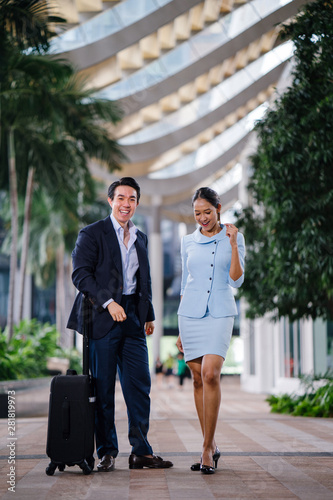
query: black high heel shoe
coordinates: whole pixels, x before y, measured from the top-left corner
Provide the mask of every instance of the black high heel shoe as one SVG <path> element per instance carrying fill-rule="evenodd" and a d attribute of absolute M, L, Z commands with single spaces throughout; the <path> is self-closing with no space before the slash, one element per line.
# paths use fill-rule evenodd
<path fill-rule="evenodd" d="M 221 453 L 217 446 L 216 447 L 216 448 L 212 458 L 215 466 L 216 469 L 217 467 L 218 461 L 221 455 Z M 197 463 L 195 463 L 189 468 L 193 471 L 200 471 L 201 469 L 201 463 L 199 462 Z"/>
<path fill-rule="evenodd" d="M 203 463 L 200 467 L 200 471 L 204 474 L 214 474 L 215 472 L 215 468 L 213 466 L 203 465 Z"/>
<path fill-rule="evenodd" d="M 215 451 L 212 457 L 214 464 L 214 466 L 210 466 L 202 464 L 200 467 L 200 471 L 204 474 L 214 474 L 217 467 L 218 461 L 221 455 L 220 450 L 216 447 Z"/>
<path fill-rule="evenodd" d="M 216 447 L 216 448 L 212 458 L 213 458 L 214 463 L 215 467 L 216 470 L 217 468 L 219 458 L 220 460 L 221 453 L 217 446 Z"/>

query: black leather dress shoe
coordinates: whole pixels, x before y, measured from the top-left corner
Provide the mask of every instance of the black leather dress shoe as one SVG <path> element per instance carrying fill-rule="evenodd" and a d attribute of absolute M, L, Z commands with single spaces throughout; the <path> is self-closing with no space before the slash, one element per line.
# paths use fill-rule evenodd
<path fill-rule="evenodd" d="M 173 467 L 173 463 L 169 461 L 164 461 L 160 456 L 153 455 L 152 458 L 143 456 L 138 456 L 132 453 L 129 458 L 129 469 L 141 469 L 145 467 L 150 468 L 157 469 L 161 469 Z"/>
<path fill-rule="evenodd" d="M 102 472 L 108 472 L 114 470 L 115 466 L 115 458 L 112 456 L 108 454 L 106 454 L 101 460 L 99 464 L 97 466 L 97 471 Z"/>
<path fill-rule="evenodd" d="M 201 463 L 199 462 L 195 462 L 197 463 L 192 464 L 190 468 L 193 471 L 200 471 L 200 469 Z"/>

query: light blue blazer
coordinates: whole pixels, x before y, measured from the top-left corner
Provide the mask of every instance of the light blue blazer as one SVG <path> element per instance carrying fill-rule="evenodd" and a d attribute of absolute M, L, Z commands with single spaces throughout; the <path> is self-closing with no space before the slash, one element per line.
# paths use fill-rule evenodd
<path fill-rule="evenodd" d="M 212 317 L 234 316 L 238 314 L 232 288 L 237 288 L 241 286 L 244 280 L 245 240 L 240 232 L 237 236 L 238 250 L 243 273 L 241 277 L 234 282 L 229 275 L 232 249 L 226 232 L 226 226 L 214 237 L 205 237 L 198 228 L 194 233 L 184 236 L 181 241 L 182 275 L 181 293 L 182 297 L 178 311 L 178 315 L 196 318 L 202 318 L 208 310 Z"/>

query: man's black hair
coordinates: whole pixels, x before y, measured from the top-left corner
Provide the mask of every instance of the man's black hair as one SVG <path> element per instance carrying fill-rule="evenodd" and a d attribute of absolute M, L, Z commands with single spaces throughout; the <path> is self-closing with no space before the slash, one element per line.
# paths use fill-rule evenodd
<path fill-rule="evenodd" d="M 114 196 L 116 188 L 120 186 L 129 186 L 136 190 L 137 194 L 137 202 L 139 202 L 140 196 L 140 187 L 139 185 L 134 178 L 130 177 L 124 177 L 114 182 L 109 186 L 108 191 L 108 196 L 112 201 L 114 198 Z"/>

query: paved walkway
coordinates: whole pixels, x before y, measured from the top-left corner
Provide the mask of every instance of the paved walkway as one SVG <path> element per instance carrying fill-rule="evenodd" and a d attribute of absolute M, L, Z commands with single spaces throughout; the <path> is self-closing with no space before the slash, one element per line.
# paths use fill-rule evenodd
<path fill-rule="evenodd" d="M 174 468 L 166 470 L 129 470 L 127 462 L 130 448 L 127 439 L 127 422 L 126 411 L 119 388 L 117 392 L 117 419 L 120 453 L 116 461 L 116 470 L 109 473 L 95 473 L 85 477 L 78 467 L 69 468 L 50 477 L 44 473 L 49 460 L 45 454 L 45 447 L 47 426 L 48 386 L 30 393 L 20 393 L 16 395 L 18 416 L 16 423 L 17 429 L 15 445 L 15 494 L 8 490 L 10 443 L 6 419 L 0 420 L 0 495 L 1 499 L 66 500 L 86 499 L 103 500 L 115 500 L 256 499 L 281 499 L 324 500 L 333 499 L 333 420 L 286 416 L 271 414 L 263 396 L 245 393 L 240 390 L 238 377 L 223 377 L 222 382 L 222 403 L 217 432 L 217 442 L 222 452 L 216 474 L 210 477 L 189 470 L 190 465 L 200 457 L 201 437 L 193 401 L 191 381 L 186 379 L 184 388 L 180 390 L 176 380 L 174 387 L 154 382 L 152 390 L 152 416 L 149 437 L 155 453 L 174 461 Z"/>

